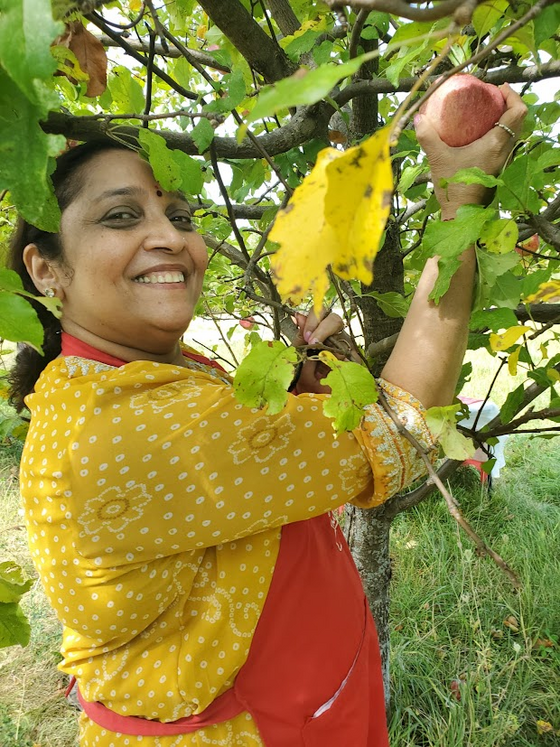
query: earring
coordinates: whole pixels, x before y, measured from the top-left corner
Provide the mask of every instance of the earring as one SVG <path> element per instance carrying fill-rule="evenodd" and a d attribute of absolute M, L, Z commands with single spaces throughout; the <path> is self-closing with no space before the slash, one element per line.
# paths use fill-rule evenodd
<path fill-rule="evenodd" d="M 55 290 L 51 287 L 47 287 L 44 291 L 44 294 L 46 297 L 53 298 L 56 296 Z"/>

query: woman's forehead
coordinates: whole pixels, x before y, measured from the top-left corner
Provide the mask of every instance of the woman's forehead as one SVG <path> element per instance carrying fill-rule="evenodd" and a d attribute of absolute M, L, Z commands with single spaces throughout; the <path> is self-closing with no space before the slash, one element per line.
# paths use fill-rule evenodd
<path fill-rule="evenodd" d="M 121 150 L 109 150 L 97 155 L 86 164 L 82 172 L 83 183 L 82 191 L 102 193 L 112 190 L 130 188 L 134 186 L 146 188 L 160 189 L 149 164 L 133 151 Z"/>

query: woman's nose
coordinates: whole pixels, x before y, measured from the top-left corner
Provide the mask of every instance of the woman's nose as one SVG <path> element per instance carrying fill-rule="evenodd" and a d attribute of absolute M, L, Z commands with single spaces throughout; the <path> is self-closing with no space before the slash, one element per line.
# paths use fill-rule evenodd
<path fill-rule="evenodd" d="M 143 242 L 143 248 L 148 251 L 159 249 L 169 252 L 178 253 L 184 249 L 186 245 L 186 234 L 176 228 L 166 215 L 159 218 L 150 220 L 148 234 Z"/>

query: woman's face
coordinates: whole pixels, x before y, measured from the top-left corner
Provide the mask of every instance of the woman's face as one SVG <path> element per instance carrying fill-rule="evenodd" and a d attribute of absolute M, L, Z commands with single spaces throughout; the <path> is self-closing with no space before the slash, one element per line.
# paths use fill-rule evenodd
<path fill-rule="evenodd" d="M 68 271 L 62 276 L 63 304 L 62 327 L 72 334 L 90 341 L 105 341 L 156 354 L 164 354 L 175 345 L 192 319 L 194 308 L 200 294 L 207 261 L 207 251 L 202 237 L 194 231 L 189 205 L 178 195 L 163 191 L 156 182 L 149 165 L 133 152 L 117 150 L 100 153 L 82 167 L 82 188 L 75 200 L 63 211 L 60 234 Z"/>

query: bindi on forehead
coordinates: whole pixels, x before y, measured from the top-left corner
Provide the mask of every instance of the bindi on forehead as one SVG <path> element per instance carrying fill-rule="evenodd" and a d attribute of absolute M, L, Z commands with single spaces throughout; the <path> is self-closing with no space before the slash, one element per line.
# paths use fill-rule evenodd
<path fill-rule="evenodd" d="M 158 197 L 162 197 L 163 195 L 163 193 L 161 187 L 157 181 L 155 184 L 156 194 Z"/>

